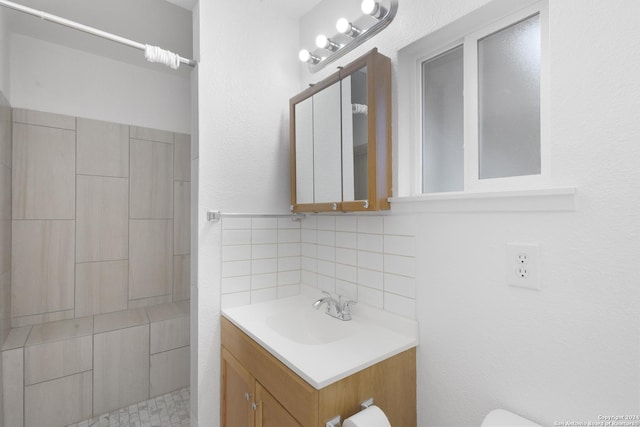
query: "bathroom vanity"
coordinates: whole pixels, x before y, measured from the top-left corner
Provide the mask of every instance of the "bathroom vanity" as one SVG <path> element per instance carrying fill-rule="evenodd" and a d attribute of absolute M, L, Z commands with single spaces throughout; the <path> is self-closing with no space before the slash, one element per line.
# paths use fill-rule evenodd
<path fill-rule="evenodd" d="M 388 199 L 391 195 L 391 60 L 374 49 L 327 78 L 313 85 L 290 100 L 291 151 L 291 208 L 293 212 L 370 211 L 389 209 Z"/>
<path fill-rule="evenodd" d="M 374 319 L 368 309 L 360 307 L 354 311 L 354 320 L 346 322 L 331 318 L 322 312 L 311 309 L 312 299 L 303 295 L 281 300 L 224 310 L 221 322 L 222 335 L 221 422 L 222 427 L 253 426 L 295 426 L 324 427 L 328 421 L 340 415 L 343 420 L 359 411 L 361 403 L 370 398 L 384 411 L 393 426 L 416 426 L 415 348 L 417 341 L 413 322 L 392 315 L 393 319 Z"/>

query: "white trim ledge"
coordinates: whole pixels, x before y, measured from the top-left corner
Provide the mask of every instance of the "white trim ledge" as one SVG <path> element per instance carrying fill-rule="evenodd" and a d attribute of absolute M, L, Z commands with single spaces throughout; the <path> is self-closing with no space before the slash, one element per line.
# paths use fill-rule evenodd
<path fill-rule="evenodd" d="M 571 212 L 576 211 L 576 201 L 577 189 L 573 187 L 565 187 L 561 188 L 552 188 L 528 190 L 484 192 L 458 192 L 423 194 L 419 195 L 389 198 L 393 213 L 418 213 L 423 212 L 427 213 L 454 212 L 464 213 L 469 212 Z"/>

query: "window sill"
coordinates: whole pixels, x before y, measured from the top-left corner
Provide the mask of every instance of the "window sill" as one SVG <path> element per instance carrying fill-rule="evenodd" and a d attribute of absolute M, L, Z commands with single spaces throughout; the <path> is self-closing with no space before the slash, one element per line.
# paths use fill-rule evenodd
<path fill-rule="evenodd" d="M 528 190 L 484 192 L 457 192 L 424 194 L 412 196 L 395 197 L 388 199 L 392 206 L 392 211 L 399 213 L 430 212 L 553 212 L 569 212 L 576 211 L 576 188 L 572 187 Z"/>

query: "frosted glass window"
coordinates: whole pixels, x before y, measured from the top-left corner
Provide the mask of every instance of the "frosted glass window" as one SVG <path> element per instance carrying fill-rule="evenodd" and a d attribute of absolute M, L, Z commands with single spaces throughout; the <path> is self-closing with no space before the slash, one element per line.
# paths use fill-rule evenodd
<path fill-rule="evenodd" d="M 463 90 L 463 47 L 459 46 L 440 55 L 426 61 L 422 65 L 423 108 L 422 147 L 423 174 L 422 191 L 426 193 L 435 192 L 462 191 L 464 186 L 464 152 L 463 147 L 464 137 Z"/>
<path fill-rule="evenodd" d="M 488 36 L 478 41 L 479 135 L 479 179 L 541 174 L 540 129 L 540 20 L 538 14 Z"/>

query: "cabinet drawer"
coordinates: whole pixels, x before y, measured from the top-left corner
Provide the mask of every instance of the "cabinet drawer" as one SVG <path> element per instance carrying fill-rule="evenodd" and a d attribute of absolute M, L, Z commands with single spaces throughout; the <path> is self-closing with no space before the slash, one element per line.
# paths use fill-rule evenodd
<path fill-rule="evenodd" d="M 303 425 L 308 426 L 316 425 L 318 418 L 318 391 L 312 387 L 254 341 L 224 317 L 221 320 L 221 336 L 222 344 L 256 379 L 283 406 Z"/>

